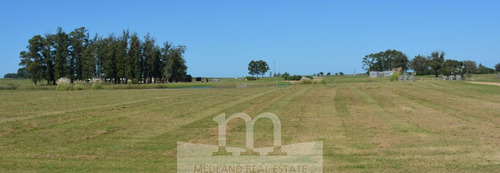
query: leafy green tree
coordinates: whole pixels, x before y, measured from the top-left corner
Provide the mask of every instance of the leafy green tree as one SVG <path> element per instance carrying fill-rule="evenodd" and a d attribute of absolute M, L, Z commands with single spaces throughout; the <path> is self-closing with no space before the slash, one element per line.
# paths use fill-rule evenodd
<path fill-rule="evenodd" d="M 444 59 L 445 53 L 443 52 L 434 51 L 436 52 L 432 52 L 430 57 L 429 58 L 429 65 L 433 71 L 435 75 L 435 77 L 438 77 L 439 75 L 439 71 L 442 67 L 445 57 Z"/>
<path fill-rule="evenodd" d="M 249 62 L 248 68 L 249 74 L 254 76 L 259 74 L 258 63 L 255 61 L 253 60 Z"/>
<path fill-rule="evenodd" d="M 69 56 L 68 55 L 68 49 L 70 45 L 70 43 L 68 35 L 59 27 L 56 34 L 53 38 L 55 50 L 55 61 L 54 68 L 55 78 L 56 80 L 62 77 L 65 77 L 69 76 L 68 73 L 68 67 L 67 60 Z"/>
<path fill-rule="evenodd" d="M 106 40 L 96 36 L 96 42 L 94 43 L 96 60 L 96 69 L 97 73 L 96 77 L 101 78 L 105 77 L 104 76 L 104 64 L 106 60 L 106 46 L 107 46 L 105 42 L 107 42 L 105 41 Z"/>
<path fill-rule="evenodd" d="M 25 67 L 27 72 L 28 72 L 28 77 L 31 78 L 31 79 L 35 86 L 36 86 L 39 81 L 42 80 L 43 76 L 43 59 L 41 54 L 43 38 L 39 35 L 36 35 L 30 39 L 28 47 L 29 52 L 23 51 L 19 54 L 21 59 L 20 65 Z"/>
<path fill-rule="evenodd" d="M 464 62 L 463 60 L 464 72 L 466 74 L 472 74 L 476 72 L 477 70 L 477 66 L 475 61 L 465 60 Z"/>
<path fill-rule="evenodd" d="M 154 39 L 150 37 L 149 32 L 144 38 L 142 60 L 143 58 L 143 68 L 144 76 L 143 76 L 145 81 L 143 82 L 147 83 L 153 76 L 153 72 L 155 48 L 155 41 Z"/>
<path fill-rule="evenodd" d="M 27 66 L 28 71 L 29 71 L 31 75 L 30 77 L 36 86 L 38 81 L 42 80 L 43 76 L 44 69 L 43 68 L 43 57 L 41 54 L 41 52 L 43 44 L 43 39 L 40 35 L 36 35 L 31 39 L 29 41 L 29 51 L 27 55 L 31 60 L 31 61 Z"/>
<path fill-rule="evenodd" d="M 439 71 L 444 75 L 453 75 L 462 74 L 462 66 L 463 66 L 462 62 L 456 60 L 448 59 L 443 62 L 442 67 Z"/>
<path fill-rule="evenodd" d="M 167 71 L 171 70 L 169 69 L 167 69 L 167 64 L 169 59 L 171 55 L 172 49 L 173 49 L 172 44 L 167 41 L 163 43 L 163 47 L 160 48 L 160 60 L 162 64 L 161 70 L 162 76 L 166 77 L 167 79 L 169 78 L 171 73 Z M 168 77 L 167 75 L 168 73 Z"/>
<path fill-rule="evenodd" d="M 119 82 L 118 81 L 117 58 L 117 51 L 118 51 L 115 46 L 117 45 L 117 38 L 112 34 L 107 38 L 103 40 L 105 45 L 103 54 L 105 59 L 104 62 L 104 74 L 105 78 L 109 78 L 111 80 L 115 83 Z"/>
<path fill-rule="evenodd" d="M 284 80 L 288 80 L 288 79 L 290 75 L 289 73 L 286 72 L 280 76 L 284 78 Z"/>
<path fill-rule="evenodd" d="M 28 78 L 28 73 L 26 69 L 26 67 L 22 67 L 18 69 L 17 73 L 17 77 L 20 78 Z"/>
<path fill-rule="evenodd" d="M 388 49 L 388 50 L 377 53 L 366 55 L 363 59 L 363 69 L 367 70 L 368 71 L 385 71 L 390 70 L 394 68 L 402 68 L 403 70 L 407 70 L 408 68 L 408 62 L 409 62 L 407 57 L 403 52 L 395 50 L 392 50 Z"/>
<path fill-rule="evenodd" d="M 158 46 L 154 46 L 153 52 L 153 56 L 152 60 L 153 60 L 152 72 L 152 76 L 155 78 L 160 78 L 162 77 L 164 73 L 163 72 L 164 62 L 163 64 L 162 59 L 161 48 Z M 183 77 L 185 76 L 185 72 L 184 75 L 180 76 L 179 80 Z"/>
<path fill-rule="evenodd" d="M 267 71 L 269 71 L 270 68 L 269 67 L 267 63 L 268 62 L 262 61 L 264 60 L 260 60 L 256 62 L 258 63 L 259 74 L 263 77 Z"/>
<path fill-rule="evenodd" d="M 41 52 L 45 62 L 45 79 L 47 80 L 47 84 L 56 84 L 56 81 L 54 71 L 54 57 L 52 49 L 53 47 L 53 35 L 49 35 L 47 34 L 43 40 L 42 46 L 42 50 Z"/>
<path fill-rule="evenodd" d="M 266 61 L 260 60 L 257 61 L 251 60 L 248 66 L 249 74 L 254 75 L 261 75 L 261 76 L 265 75 L 266 72 L 270 69 Z"/>
<path fill-rule="evenodd" d="M 68 72 L 70 80 L 81 79 L 82 79 L 83 73 L 84 58 L 83 55 L 89 41 L 88 35 L 88 31 L 84 27 L 80 27 L 69 33 L 70 45 L 70 50 L 69 48 L 70 55 L 68 68 Z"/>
<path fill-rule="evenodd" d="M 127 53 L 128 51 L 128 41 L 130 37 L 129 32 L 128 30 L 124 30 L 122 35 L 118 38 L 115 40 L 114 47 L 115 52 L 116 50 L 115 58 L 116 56 L 117 75 L 117 79 L 120 78 L 124 78 L 130 75 L 126 74 L 130 71 L 131 67 L 129 60 L 130 62 L 130 60 Z"/>
<path fill-rule="evenodd" d="M 429 61 L 426 57 L 421 55 L 416 55 L 410 62 L 410 68 L 417 72 L 417 75 L 425 75 L 429 74 L 430 67 L 429 65 Z"/>
<path fill-rule="evenodd" d="M 133 33 L 130 38 L 128 56 L 130 59 L 130 70 L 128 78 L 140 80 L 142 76 L 142 62 L 141 53 L 142 55 L 141 46 L 141 42 L 138 36 L 137 37 L 137 33 Z"/>
<path fill-rule="evenodd" d="M 89 41 L 89 42 L 85 47 L 82 58 L 82 68 L 81 79 L 84 80 L 90 79 L 96 77 L 97 73 L 96 68 L 96 55 L 97 57 L 96 48 L 97 36 L 90 40 Z"/>
<path fill-rule="evenodd" d="M 499 63 L 495 65 L 495 70 L 496 72 L 500 72 L 500 63 Z"/>
<path fill-rule="evenodd" d="M 408 60 L 407 56 L 403 53 L 399 51 L 396 51 L 392 50 L 394 51 L 390 53 L 393 54 L 390 56 L 394 56 L 394 60 L 392 62 L 392 68 L 401 68 L 403 72 L 404 71 L 407 71 L 408 69 L 409 60 Z"/>
<path fill-rule="evenodd" d="M 117 76 L 116 55 L 116 50 L 115 48 L 116 40 L 115 36 L 112 34 L 106 38 L 102 39 L 103 38 L 99 38 L 95 44 L 97 51 L 96 50 L 97 62 L 97 72 L 99 77 L 111 80 L 114 82 L 117 82 Z"/>
<path fill-rule="evenodd" d="M 185 53 L 186 47 L 184 46 L 176 46 L 178 47 L 171 48 L 168 54 L 168 57 L 165 65 L 164 70 L 165 75 L 169 81 L 174 82 L 180 81 L 186 74 L 187 70 L 187 66 L 184 64 L 186 63 L 183 57 L 184 51 Z"/>
<path fill-rule="evenodd" d="M 491 68 L 489 68 L 481 64 L 479 64 L 478 71 L 479 74 L 491 74 L 495 72 L 495 70 Z"/>
<path fill-rule="evenodd" d="M 18 78 L 18 77 L 17 73 L 9 73 L 5 74 L 3 78 L 9 78 L 13 79 Z"/>

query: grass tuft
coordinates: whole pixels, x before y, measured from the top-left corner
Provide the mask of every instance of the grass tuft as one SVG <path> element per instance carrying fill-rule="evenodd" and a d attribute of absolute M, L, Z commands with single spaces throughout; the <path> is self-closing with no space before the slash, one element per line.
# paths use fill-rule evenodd
<path fill-rule="evenodd" d="M 69 79 L 64 77 L 59 79 L 58 78 L 57 83 L 56 90 L 59 91 L 68 91 L 72 89 L 72 87 Z"/>

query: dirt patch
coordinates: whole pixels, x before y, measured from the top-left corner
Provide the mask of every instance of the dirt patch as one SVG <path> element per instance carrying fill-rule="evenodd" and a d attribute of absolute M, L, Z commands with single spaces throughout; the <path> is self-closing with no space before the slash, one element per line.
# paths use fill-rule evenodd
<path fill-rule="evenodd" d="M 500 86 L 500 83 L 492 82 L 468 82 L 471 83 L 478 84 L 489 85 Z"/>
<path fill-rule="evenodd" d="M 163 153 L 163 155 L 169 158 L 174 159 L 177 157 L 177 153 L 176 150 L 172 150 L 174 149 L 170 150 L 169 150 Z"/>
<path fill-rule="evenodd" d="M 287 82 L 293 85 L 296 85 L 300 82 L 298 81 L 285 81 L 283 82 Z"/>

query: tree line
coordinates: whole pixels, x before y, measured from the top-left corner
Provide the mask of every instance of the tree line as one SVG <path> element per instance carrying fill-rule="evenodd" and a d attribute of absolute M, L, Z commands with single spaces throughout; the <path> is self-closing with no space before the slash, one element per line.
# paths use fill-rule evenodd
<path fill-rule="evenodd" d="M 167 80 L 171 82 L 179 81 L 186 76 L 187 67 L 183 55 L 187 47 L 180 45 L 175 46 L 168 42 L 164 42 L 161 46 L 157 45 L 155 39 L 148 34 L 141 39 L 136 32 L 131 34 L 128 30 L 124 30 L 122 35 L 118 36 L 111 34 L 106 37 L 101 37 L 96 34 L 92 39 L 88 31 L 85 27 L 78 28 L 69 33 L 64 32 L 60 26 L 55 34 L 37 35 L 28 40 L 27 50 L 20 52 L 20 68 L 17 75 L 19 77 L 25 76 L 31 79 L 35 85 L 44 81 L 48 84 L 56 84 L 57 79 L 65 77 L 70 79 L 72 83 L 76 80 L 86 81 L 96 78 L 102 79 L 113 83 L 126 82 L 128 78 L 134 83 L 150 83 L 156 79 L 160 79 Z"/>
<path fill-rule="evenodd" d="M 419 55 L 415 56 L 411 61 L 403 52 L 389 49 L 388 50 L 366 55 L 363 59 L 363 69 L 367 70 L 367 72 L 372 71 L 386 71 L 399 68 L 404 71 L 411 69 L 418 75 L 435 75 L 437 78 L 439 74 L 445 75 L 458 74 L 462 75 L 479 74 L 488 74 L 495 73 L 495 71 L 500 72 L 500 63 L 495 65 L 495 69 L 489 68 L 481 64 L 477 65 L 476 62 L 470 60 L 460 61 L 452 59 L 445 59 L 445 52 L 439 51 L 432 52 L 429 56 Z"/>

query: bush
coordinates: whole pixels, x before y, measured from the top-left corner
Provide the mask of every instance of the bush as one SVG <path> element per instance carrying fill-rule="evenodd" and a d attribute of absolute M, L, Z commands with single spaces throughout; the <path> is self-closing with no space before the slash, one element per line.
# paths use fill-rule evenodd
<path fill-rule="evenodd" d="M 73 83 L 79 84 L 80 83 L 86 83 L 86 81 L 79 80 L 75 80 Z"/>
<path fill-rule="evenodd" d="M 285 78 L 283 79 L 288 80 L 301 80 L 302 76 L 298 75 L 294 75 L 292 76 L 288 76 Z"/>
<path fill-rule="evenodd" d="M 314 84 L 326 84 L 326 81 L 322 79 L 313 79 L 312 82 Z"/>
<path fill-rule="evenodd" d="M 74 90 L 84 90 L 84 87 L 82 85 L 78 84 L 74 84 L 73 87 Z"/>
<path fill-rule="evenodd" d="M 312 82 L 312 80 L 306 77 L 302 77 L 300 80 L 300 84 L 311 84 Z"/>
<path fill-rule="evenodd" d="M 56 90 L 59 91 L 68 91 L 72 89 L 71 85 L 69 84 L 59 84 L 56 86 Z"/>
<path fill-rule="evenodd" d="M 4 75 L 4 78 L 14 78 L 12 79 L 18 78 L 18 75 L 15 73 L 8 73 Z"/>
<path fill-rule="evenodd" d="M 252 76 L 248 76 L 244 78 L 246 78 L 246 80 L 250 81 L 257 80 L 257 78 Z"/>
<path fill-rule="evenodd" d="M 102 84 L 99 82 L 93 82 L 91 88 L 93 90 L 98 90 L 103 89 Z"/>
<path fill-rule="evenodd" d="M 130 83 L 135 84 L 139 84 L 139 80 L 137 79 L 132 79 L 132 82 Z"/>
<path fill-rule="evenodd" d="M 391 77 L 390 80 L 393 81 L 398 81 L 398 77 L 401 75 L 401 72 L 394 72 Z"/>
<path fill-rule="evenodd" d="M 284 80 L 288 80 L 288 79 L 290 75 L 289 73 L 286 72 L 280 76 L 284 78 Z"/>
<path fill-rule="evenodd" d="M 57 83 L 56 90 L 59 91 L 67 91 L 72 89 L 70 82 L 71 81 L 67 78 L 64 77 L 59 79 L 58 78 Z"/>

